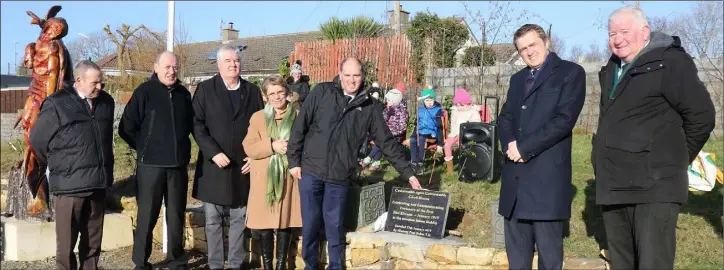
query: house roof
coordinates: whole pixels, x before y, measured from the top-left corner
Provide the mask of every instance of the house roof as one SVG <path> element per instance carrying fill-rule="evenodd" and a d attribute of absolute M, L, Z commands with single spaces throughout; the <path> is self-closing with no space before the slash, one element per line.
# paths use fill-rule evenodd
<path fill-rule="evenodd" d="M 241 55 L 241 69 L 242 73 L 251 73 L 268 70 L 277 70 L 280 61 L 285 58 L 288 58 L 293 50 L 296 42 L 301 42 L 322 39 L 324 35 L 319 31 L 306 32 L 241 38 L 224 43 L 234 46 L 246 46 Z M 214 52 L 223 45 L 222 40 L 212 41 L 200 42 L 187 44 L 182 46 L 186 51 L 188 70 L 186 76 L 195 76 L 212 75 L 218 72 L 215 59 L 209 59 L 209 55 Z M 104 68 L 116 68 L 115 54 L 99 59 L 99 65 Z M 138 63 L 133 63 L 129 69 L 137 70 L 134 68 L 143 67 Z M 148 71 L 150 71 L 153 63 L 149 63 Z"/>
<path fill-rule="evenodd" d="M 495 53 L 495 58 L 496 62 L 506 62 L 510 60 L 513 55 L 517 52 L 514 45 L 509 43 L 499 43 L 495 44 L 492 44 L 488 45 Z"/>
<path fill-rule="evenodd" d="M 0 88 L 4 88 L 23 87 L 29 87 L 29 86 L 31 82 L 32 78 L 30 77 L 11 75 L 0 75 Z"/>

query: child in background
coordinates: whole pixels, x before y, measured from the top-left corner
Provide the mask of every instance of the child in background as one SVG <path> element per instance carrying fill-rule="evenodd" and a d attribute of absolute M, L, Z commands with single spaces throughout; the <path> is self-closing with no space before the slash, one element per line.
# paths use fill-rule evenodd
<path fill-rule="evenodd" d="M 423 162 L 426 141 L 434 141 L 438 146 L 438 152 L 442 152 L 442 146 L 444 142 L 444 138 L 442 124 L 443 110 L 441 105 L 435 99 L 436 95 L 433 89 L 428 88 L 422 91 L 421 97 L 419 97 L 423 102 L 418 109 L 416 125 L 415 129 L 409 141 L 411 152 L 411 162 L 416 174 L 422 174 Z"/>
<path fill-rule="evenodd" d="M 464 89 L 456 89 L 453 101 L 454 106 L 450 107 L 451 113 L 451 128 L 444 145 L 446 168 L 447 166 L 447 172 L 453 172 L 453 165 L 452 146 L 459 143 L 459 133 L 461 124 L 467 122 L 481 122 L 480 106 L 472 104 L 472 100 L 468 92 Z"/>
<path fill-rule="evenodd" d="M 406 132 L 408 118 L 409 114 L 407 108 L 401 103 L 403 95 L 398 89 L 391 89 L 385 96 L 386 102 L 386 106 L 383 112 L 383 116 L 393 136 L 398 137 L 400 143 L 401 143 Z M 382 154 L 381 150 L 375 145 L 373 145 L 369 155 L 359 164 L 363 167 L 369 166 L 369 170 L 372 171 L 377 170 L 380 166 L 380 161 Z"/>

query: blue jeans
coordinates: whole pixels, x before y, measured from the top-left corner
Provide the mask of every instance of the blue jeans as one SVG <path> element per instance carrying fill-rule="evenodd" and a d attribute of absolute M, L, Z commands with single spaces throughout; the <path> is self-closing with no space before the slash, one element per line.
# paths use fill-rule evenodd
<path fill-rule="evenodd" d="M 410 137 L 411 163 L 416 164 L 420 164 L 424 162 L 425 140 L 432 137 L 431 135 L 419 135 L 419 142 L 418 139 L 417 132 L 414 130 L 412 136 Z"/>
<path fill-rule="evenodd" d="M 348 190 L 347 186 L 338 185 L 325 182 L 321 179 L 308 174 L 303 173 L 299 183 L 300 187 L 301 210 L 303 223 L 302 232 L 303 236 L 302 245 L 302 256 L 306 265 L 304 269 L 319 269 L 319 233 L 323 224 L 328 246 L 328 254 L 329 260 L 328 269 L 342 269 L 345 265 L 345 230 L 343 226 L 343 218 L 345 211 Z"/>

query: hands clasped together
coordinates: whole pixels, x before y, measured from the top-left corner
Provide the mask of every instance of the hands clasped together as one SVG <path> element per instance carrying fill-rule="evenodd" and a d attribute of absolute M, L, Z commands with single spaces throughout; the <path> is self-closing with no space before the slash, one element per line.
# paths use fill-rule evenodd
<path fill-rule="evenodd" d="M 516 141 L 513 141 L 508 144 L 508 149 L 506 152 L 506 156 L 511 160 L 515 162 L 519 162 L 521 163 L 525 162 L 522 157 L 518 150 Z"/>

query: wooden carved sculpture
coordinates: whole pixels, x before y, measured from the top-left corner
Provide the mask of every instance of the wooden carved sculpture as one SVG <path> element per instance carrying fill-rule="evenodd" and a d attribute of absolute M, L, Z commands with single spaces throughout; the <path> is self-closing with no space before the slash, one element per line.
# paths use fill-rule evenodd
<path fill-rule="evenodd" d="M 29 142 L 30 131 L 34 128 L 41 105 L 45 98 L 61 88 L 64 81 L 72 81 L 72 66 L 68 52 L 61 39 L 68 34 L 68 25 L 64 18 L 56 17 L 62 6 L 51 6 L 43 20 L 30 11 L 26 12 L 31 18 L 31 24 L 36 24 L 41 28 L 41 32 L 36 42 L 31 42 L 26 46 L 23 61 L 24 66 L 32 70 L 32 79 L 24 107 L 15 126 L 21 123 L 24 131 L 25 147 L 22 164 L 22 175 L 32 196 L 33 202 L 27 207 L 29 216 L 37 216 L 48 210 L 48 187 L 45 172 L 46 168 L 40 165 Z M 21 204 L 16 207 L 23 207 Z"/>

